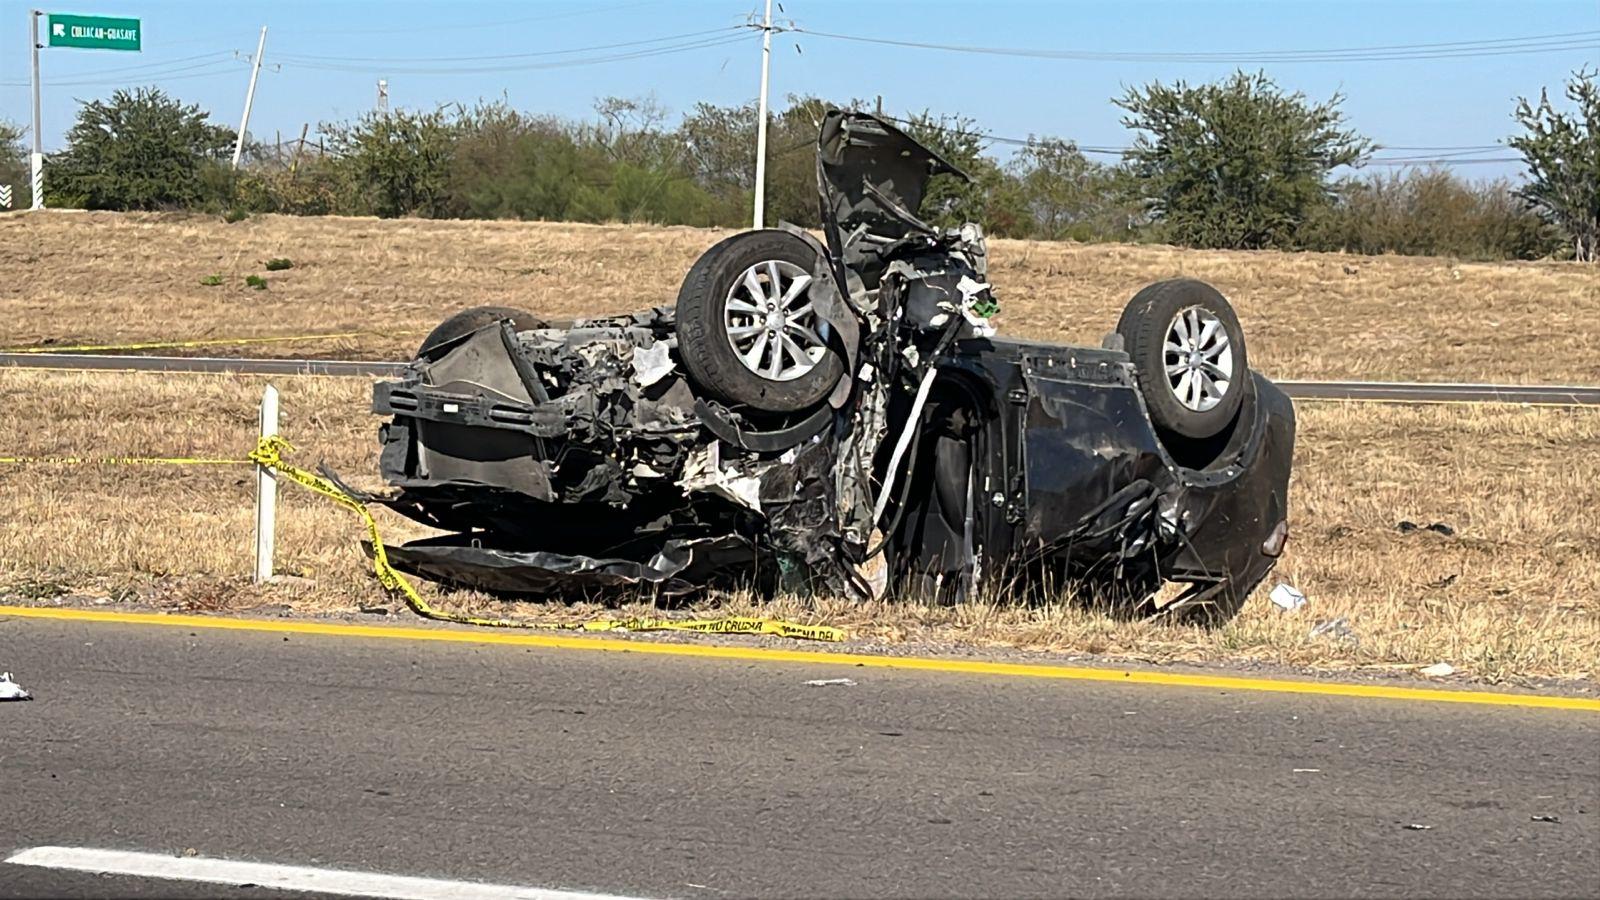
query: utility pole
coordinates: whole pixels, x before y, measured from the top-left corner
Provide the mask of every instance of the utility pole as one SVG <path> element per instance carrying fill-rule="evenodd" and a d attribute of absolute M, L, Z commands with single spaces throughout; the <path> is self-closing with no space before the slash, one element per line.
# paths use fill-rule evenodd
<path fill-rule="evenodd" d="M 43 210 L 43 173 L 41 95 L 39 49 L 39 17 L 44 14 L 38 10 L 30 10 L 30 34 L 32 89 L 32 148 L 30 158 L 30 178 L 31 210 Z"/>
<path fill-rule="evenodd" d="M 386 114 L 388 109 L 388 83 L 387 79 L 379 79 L 377 83 L 377 88 L 376 111 L 381 115 Z"/>
<path fill-rule="evenodd" d="M 232 168 L 236 171 L 239 165 L 243 147 L 246 137 L 253 99 L 262 62 L 262 57 L 268 29 L 264 25 L 261 30 L 258 46 L 254 59 L 241 122 L 232 159 Z"/>
<path fill-rule="evenodd" d="M 767 131 L 767 105 L 772 27 L 772 0 L 766 0 L 763 31 L 761 75 L 758 105 L 758 128 L 756 158 L 753 228 L 763 229 Z"/>

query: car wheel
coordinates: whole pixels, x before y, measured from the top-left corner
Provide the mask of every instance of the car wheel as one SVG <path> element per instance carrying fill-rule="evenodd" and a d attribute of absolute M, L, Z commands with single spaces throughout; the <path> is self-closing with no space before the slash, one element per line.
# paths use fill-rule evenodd
<path fill-rule="evenodd" d="M 807 293 L 816 261 L 815 251 L 802 238 L 781 230 L 760 230 L 734 235 L 711 248 L 690 268 L 675 304 L 680 357 L 693 383 L 720 399 L 771 413 L 791 413 L 809 408 L 824 400 L 843 372 L 843 362 L 828 346 L 828 326 L 813 307 Z"/>
<path fill-rule="evenodd" d="M 1228 301 L 1212 286 L 1193 279 L 1176 279 L 1150 285 L 1134 296 L 1122 314 L 1117 330 L 1122 336 L 1151 419 L 1158 427 L 1188 438 L 1209 438 L 1223 431 L 1236 416 L 1249 381 L 1244 337 L 1236 315 Z"/>
<path fill-rule="evenodd" d="M 432 330 L 422 342 L 418 351 L 417 357 L 427 356 L 430 350 L 468 335 L 493 322 L 509 318 L 517 330 L 526 330 L 543 327 L 547 324 L 542 320 L 525 311 L 512 308 L 495 306 L 479 306 L 460 311 L 449 317 Z"/>

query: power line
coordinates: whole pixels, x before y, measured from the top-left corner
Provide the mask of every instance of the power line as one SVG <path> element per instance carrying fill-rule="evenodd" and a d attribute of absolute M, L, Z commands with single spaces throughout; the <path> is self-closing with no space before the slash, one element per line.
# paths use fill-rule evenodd
<path fill-rule="evenodd" d="M 338 36 L 361 37 L 367 35 L 384 35 L 495 28 L 595 14 L 614 12 L 649 5 L 649 0 L 637 0 L 633 2 L 601 7 L 585 6 L 581 8 L 560 13 L 486 22 L 468 22 L 387 29 L 342 29 L 311 31 L 286 30 L 279 33 L 298 37 L 315 36 Z M 458 13 L 457 18 L 463 17 Z"/>
<path fill-rule="evenodd" d="M 1397 150 L 1423 150 L 1450 151 L 1431 156 L 1371 157 L 1363 165 L 1391 166 L 1400 165 L 1412 166 L 1434 164 L 1445 166 L 1490 163 L 1521 163 L 1522 157 L 1462 158 L 1492 151 L 1502 151 L 1506 149 L 1503 145 L 1486 145 L 1419 147 L 1384 147 L 1380 149 Z M 1016 138 L 974 131 L 968 133 L 989 142 L 1014 146 L 1037 146 L 1054 139 L 1047 137 Z M 1135 148 L 1079 145 L 1070 141 L 1061 141 L 1083 154 L 1123 157 Z M 902 126 L 912 126 L 920 124 L 911 120 L 882 116 L 887 120 Z"/>
<path fill-rule="evenodd" d="M 170 60 L 149 62 L 130 65 L 122 65 L 71 73 L 69 77 L 95 77 L 167 67 L 208 59 L 219 59 L 233 56 L 236 51 L 230 50 L 219 50 Z"/>
<path fill-rule="evenodd" d="M 597 56 L 537 63 L 524 63 L 508 65 L 452 67 L 430 67 L 384 66 L 385 74 L 473 74 L 539 70 L 585 66 L 619 61 L 648 58 L 722 46 L 745 41 L 748 36 L 740 34 L 729 34 L 672 44 Z M 378 63 L 356 66 L 337 63 L 307 62 L 288 60 L 283 65 L 292 67 L 342 72 L 370 73 Z"/>
<path fill-rule="evenodd" d="M 133 71 L 116 71 L 83 73 L 86 77 L 70 76 L 68 80 L 52 80 L 42 85 L 48 88 L 82 86 L 94 86 L 137 82 L 177 80 L 223 74 L 229 71 L 236 60 L 230 55 L 226 57 L 192 64 L 139 72 Z M 0 86 L 13 87 L 27 87 L 29 82 L 0 82 Z"/>
<path fill-rule="evenodd" d="M 633 47 L 702 37 L 715 34 L 730 34 L 734 31 L 745 31 L 744 26 L 724 26 L 716 28 L 632 41 L 573 48 L 512 54 L 441 57 L 378 57 L 328 56 L 287 53 L 276 54 L 278 58 L 303 62 L 342 63 L 356 63 L 360 62 L 391 63 L 479 62 L 499 60 L 525 59 Z"/>
<path fill-rule="evenodd" d="M 1353 62 L 1419 59 L 1468 58 L 1600 48 L 1600 30 L 1525 37 L 1407 45 L 1394 45 L 1326 50 L 1299 50 L 1219 52 L 1186 52 L 1096 51 L 1069 49 L 1039 49 L 962 45 L 885 38 L 820 31 L 794 26 L 788 30 L 816 37 L 870 44 L 988 55 L 1058 60 L 1116 62 L 1233 63 Z"/>

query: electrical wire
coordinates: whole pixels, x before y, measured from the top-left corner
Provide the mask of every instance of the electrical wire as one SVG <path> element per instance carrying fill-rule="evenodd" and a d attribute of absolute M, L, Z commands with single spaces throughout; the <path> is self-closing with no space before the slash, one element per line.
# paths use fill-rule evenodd
<path fill-rule="evenodd" d="M 42 82 L 45 87 L 111 83 L 124 80 L 141 80 L 147 78 L 161 78 L 171 74 L 193 71 L 199 68 L 233 62 L 233 51 L 220 51 L 168 61 L 132 66 L 72 73 L 65 76 L 66 81 L 51 79 Z M 22 81 L 18 82 L 0 82 L 0 86 L 13 87 L 27 87 L 31 82 Z M 201 63 L 194 60 L 206 60 Z"/>
<path fill-rule="evenodd" d="M 1069 49 L 1040 49 L 963 45 L 875 37 L 821 31 L 795 26 L 786 30 L 828 39 L 907 48 L 1038 59 L 1109 62 L 1257 63 L 1352 62 L 1421 59 L 1468 58 L 1600 48 L 1600 31 L 1585 31 L 1524 37 L 1405 45 L 1391 45 L 1325 50 L 1190 52 L 1093 51 Z"/>
<path fill-rule="evenodd" d="M 230 58 L 216 60 L 168 69 L 136 73 L 111 74 L 104 77 L 74 78 L 67 80 L 45 80 L 41 87 L 48 88 L 106 85 L 110 84 L 145 83 L 160 81 L 181 80 L 198 77 L 210 77 L 236 71 L 233 67 L 235 61 Z M 0 86 L 13 87 L 28 87 L 29 82 L 0 82 Z M 96 77 L 102 73 L 93 73 Z"/>
<path fill-rule="evenodd" d="M 170 60 L 149 62 L 129 65 L 122 65 L 73 73 L 68 77 L 95 77 L 167 67 L 209 59 L 232 59 L 236 51 L 230 50 L 219 50 Z"/>
<path fill-rule="evenodd" d="M 1414 166 L 1435 164 L 1444 166 L 1491 163 L 1514 163 L 1523 161 L 1520 157 L 1462 158 L 1507 149 L 1502 145 L 1482 145 L 1423 147 L 1389 147 L 1379 145 L 1382 150 L 1425 150 L 1450 151 L 1427 156 L 1371 157 L 1362 165 L 1393 166 Z M 1036 145 L 1047 139 L 1006 137 L 982 132 L 970 132 L 976 136 L 991 143 L 1019 146 Z M 1092 147 L 1072 144 L 1077 151 L 1084 154 L 1123 156 L 1135 148 L 1129 147 Z M 912 126 L 920 123 L 884 115 L 883 118 L 902 126 Z"/>
<path fill-rule="evenodd" d="M 748 38 L 743 33 L 720 36 L 625 52 L 557 61 L 508 65 L 456 67 L 434 67 L 382 66 L 384 74 L 427 74 L 450 75 L 542 70 L 583 66 L 668 55 L 744 42 Z M 381 64 L 354 66 L 344 64 L 284 61 L 286 67 L 340 72 L 371 73 Z"/>
<path fill-rule="evenodd" d="M 724 26 L 716 28 L 632 41 L 573 48 L 512 54 L 455 56 L 451 57 L 376 57 L 326 56 L 290 53 L 274 53 L 275 58 L 287 61 L 333 63 L 356 63 L 360 62 L 399 63 L 482 62 L 500 60 L 525 59 L 624 48 L 689 39 L 747 30 L 742 26 Z"/>
<path fill-rule="evenodd" d="M 186 74 L 164 75 L 157 78 L 152 77 L 148 83 L 143 79 L 135 79 L 142 83 L 136 86 L 154 85 L 158 81 L 164 83 L 169 81 L 188 80 L 198 78 L 211 78 L 236 73 L 240 70 L 224 66 L 220 68 Z M 124 84 L 126 80 L 118 79 L 116 80 L 98 80 L 48 83 L 44 86 L 49 88 L 62 87 L 91 86 L 102 86 L 114 84 Z"/>
<path fill-rule="evenodd" d="M 602 7 L 585 6 L 579 9 L 553 14 L 487 22 L 469 22 L 387 29 L 341 29 L 313 31 L 287 30 L 279 33 L 300 37 L 321 36 L 341 36 L 360 37 L 368 35 L 385 35 L 494 28 L 596 14 L 615 12 L 650 5 L 650 0 L 637 0 L 632 2 Z"/>

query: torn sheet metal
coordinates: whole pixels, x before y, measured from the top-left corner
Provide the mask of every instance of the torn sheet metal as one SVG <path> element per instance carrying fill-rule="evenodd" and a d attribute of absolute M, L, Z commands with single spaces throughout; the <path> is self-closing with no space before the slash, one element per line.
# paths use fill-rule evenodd
<path fill-rule="evenodd" d="M 752 565 L 756 557 L 754 544 L 735 534 L 697 539 L 668 539 L 656 552 L 643 559 L 609 558 L 531 550 L 499 549 L 477 545 L 460 536 L 430 539 L 386 548 L 391 564 L 400 571 L 449 585 L 515 595 L 590 598 L 646 593 L 669 599 L 702 591 L 706 582 L 722 573 Z"/>

